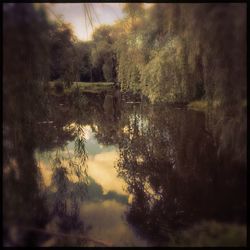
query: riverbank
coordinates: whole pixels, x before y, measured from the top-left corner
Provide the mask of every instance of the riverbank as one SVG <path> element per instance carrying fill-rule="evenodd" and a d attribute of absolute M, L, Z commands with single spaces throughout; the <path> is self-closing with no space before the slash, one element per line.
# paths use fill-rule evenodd
<path fill-rule="evenodd" d="M 114 86 L 114 83 L 112 82 L 73 82 L 73 84 L 68 88 L 63 86 L 65 85 L 61 82 L 54 81 L 50 81 L 49 84 L 48 89 L 50 94 L 56 95 L 59 96 L 64 95 L 68 95 L 72 94 L 77 88 L 81 93 L 88 93 L 99 94 L 105 91 L 106 92 L 108 92 L 112 90 Z"/>
<path fill-rule="evenodd" d="M 64 83 L 56 81 L 50 81 L 48 86 L 48 90 L 49 94 L 54 96 L 61 97 L 70 96 L 76 92 L 81 93 L 87 95 L 101 95 L 105 96 L 105 94 L 113 92 L 115 84 L 114 82 L 75 82 L 69 87 L 64 87 Z M 178 102 L 170 103 L 166 103 L 170 106 L 179 107 L 184 107 L 192 110 L 206 112 L 209 108 L 216 109 L 221 106 L 221 101 L 219 100 L 210 101 L 203 99 L 197 100 L 187 103 L 176 103 Z M 136 94 L 128 91 L 122 94 L 124 101 L 138 102 L 138 103 L 142 101 L 141 98 L 145 101 L 149 102 L 148 98 L 145 96 L 142 97 L 140 94 Z M 247 101 L 244 99 L 241 103 L 242 108 L 247 108 Z"/>
<path fill-rule="evenodd" d="M 209 104 L 210 103 L 206 100 L 195 100 L 197 101 L 193 101 L 187 104 L 187 108 L 190 109 L 198 111 L 204 111 L 208 110 Z M 220 101 L 216 100 L 218 101 L 213 101 L 211 104 L 212 108 L 216 108 L 220 106 Z"/>
<path fill-rule="evenodd" d="M 212 109 L 216 109 L 220 107 L 221 105 L 221 101 L 217 100 L 211 101 L 211 103 L 207 100 L 195 100 L 197 101 L 193 101 L 187 104 L 187 108 L 190 109 L 198 111 L 207 111 L 209 107 L 209 105 L 212 105 L 210 106 Z M 243 109 L 247 107 L 247 100 L 243 100 L 240 104 Z"/>

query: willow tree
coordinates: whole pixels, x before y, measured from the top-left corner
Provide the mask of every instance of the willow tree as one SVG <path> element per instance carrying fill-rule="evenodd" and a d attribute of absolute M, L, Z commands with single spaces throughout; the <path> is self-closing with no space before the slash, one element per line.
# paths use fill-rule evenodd
<path fill-rule="evenodd" d="M 118 74 L 118 80 L 120 81 L 122 90 L 127 91 L 138 92 L 140 89 L 140 66 L 143 62 L 143 55 L 141 52 L 141 43 L 142 45 L 141 36 L 141 30 L 143 23 L 143 18 L 145 11 L 142 3 L 127 3 L 123 10 L 125 14 L 124 18 L 119 24 L 123 30 L 121 34 L 118 38 L 116 45 L 118 58 L 117 68 Z"/>
<path fill-rule="evenodd" d="M 142 4 L 131 4 L 125 5 L 124 9 L 126 16 L 122 21 L 124 32 L 118 42 L 118 78 L 121 82 L 124 90 L 129 91 L 141 91 L 150 98 L 151 102 L 188 102 L 205 98 L 210 104 L 215 101 L 224 106 L 238 103 L 245 99 L 246 83 L 246 9 L 244 4 L 154 4 L 149 8 L 142 11 Z"/>

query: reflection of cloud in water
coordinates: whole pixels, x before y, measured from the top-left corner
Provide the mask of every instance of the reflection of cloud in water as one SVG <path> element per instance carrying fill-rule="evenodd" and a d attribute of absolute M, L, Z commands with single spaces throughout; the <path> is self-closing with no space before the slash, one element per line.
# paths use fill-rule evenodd
<path fill-rule="evenodd" d="M 82 205 L 80 213 L 82 218 L 87 225 L 92 227 L 89 232 L 90 237 L 96 238 L 107 241 L 113 245 L 117 246 L 134 245 L 138 245 L 142 246 L 147 244 L 143 240 L 136 237 L 133 231 L 129 226 L 126 221 L 124 217 L 124 213 L 126 210 L 126 206 L 113 200 L 107 200 L 100 202 L 88 202 Z"/>
<path fill-rule="evenodd" d="M 119 156 L 117 150 L 109 151 L 110 152 L 105 151 L 94 155 L 90 155 L 87 161 L 89 178 L 88 191 L 85 197 L 80 201 L 80 217 L 84 222 L 86 226 L 90 226 L 89 237 L 99 240 L 102 240 L 116 246 L 134 245 L 141 246 L 146 245 L 146 242 L 138 238 L 126 221 L 124 213 L 128 207 L 128 205 L 131 201 L 131 198 L 123 189 L 126 185 L 123 179 L 117 177 L 117 173 L 114 167 L 115 163 Z M 47 163 L 43 157 L 38 157 L 39 166 L 45 187 L 53 193 L 51 197 L 55 198 L 57 194 L 56 190 L 52 190 L 51 181 L 53 173 L 51 166 Z M 78 198 L 82 190 L 77 184 L 77 180 L 70 173 L 68 176 L 69 180 L 66 189 L 71 191 Z M 62 163 L 67 164 L 62 159 Z"/>
<path fill-rule="evenodd" d="M 104 194 L 102 186 L 95 182 L 95 181 L 93 178 L 89 177 L 88 185 L 87 190 L 87 197 L 84 197 L 87 199 L 93 201 L 113 200 L 115 200 L 120 203 L 127 204 L 128 204 L 128 196 L 123 194 L 120 194 L 114 191 L 110 191 L 105 194 Z"/>
<path fill-rule="evenodd" d="M 43 182 L 43 184 L 47 187 L 51 185 L 52 175 L 53 173 L 51 169 L 42 161 L 39 162 L 39 167 L 41 174 Z"/>
<path fill-rule="evenodd" d="M 87 126 L 84 126 L 85 140 L 89 140 L 93 135 L 91 127 L 89 125 L 85 125 Z"/>
<path fill-rule="evenodd" d="M 126 184 L 124 180 L 120 178 L 117 177 L 117 173 L 115 167 L 114 169 L 115 162 L 118 158 L 118 154 L 116 151 L 106 152 L 100 153 L 94 156 L 89 157 L 87 161 L 88 169 L 88 174 L 98 183 L 103 187 L 105 193 L 112 190 L 118 192 L 116 193 L 124 194 L 128 194 L 123 190 L 126 188 Z"/>
<path fill-rule="evenodd" d="M 126 189 L 126 183 L 122 178 L 118 178 L 116 170 L 114 167 L 115 163 L 118 158 L 118 152 L 114 151 L 104 152 L 94 155 L 91 155 L 88 159 L 86 163 L 88 167 L 88 175 L 94 179 L 96 183 L 100 184 L 102 186 L 104 193 L 108 193 L 110 191 L 114 191 L 119 194 L 123 194 L 127 195 L 128 193 L 123 190 Z M 51 182 L 52 170 L 51 165 L 43 157 L 39 157 L 38 162 L 39 162 L 39 166 L 45 185 L 49 186 Z M 68 174 L 69 179 L 74 182 L 78 181 L 78 177 L 71 175 L 73 174 Z M 67 167 L 67 161 L 62 160 L 63 165 Z"/>
<path fill-rule="evenodd" d="M 85 149 L 89 156 L 97 154 L 101 152 L 105 152 L 114 150 L 116 148 L 113 146 L 103 146 L 103 145 L 98 143 L 97 139 L 95 137 L 95 132 L 94 133 L 90 125 L 87 125 L 83 126 L 79 124 L 75 123 L 72 123 L 64 127 L 64 129 L 67 130 L 72 130 L 78 137 L 79 135 L 78 131 L 77 133 L 77 129 L 80 125 L 84 132 L 82 135 L 84 137 L 85 141 Z M 67 148 L 70 150 L 74 149 L 74 141 L 70 141 L 69 143 L 68 141 Z M 95 125 L 93 125 L 95 131 L 99 131 L 98 130 L 98 127 Z"/>

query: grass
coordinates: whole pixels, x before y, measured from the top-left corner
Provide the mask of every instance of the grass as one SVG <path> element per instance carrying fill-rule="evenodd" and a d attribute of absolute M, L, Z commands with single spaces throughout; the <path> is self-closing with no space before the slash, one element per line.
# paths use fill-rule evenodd
<path fill-rule="evenodd" d="M 189 108 L 187 109 L 191 109 L 199 111 L 206 111 L 208 108 L 209 102 L 206 100 L 195 100 L 197 101 L 190 102 L 187 107 Z M 220 101 L 218 100 L 216 100 L 212 102 L 212 107 L 215 108 L 219 107 L 220 105 Z"/>
<path fill-rule="evenodd" d="M 209 102 L 206 100 L 198 100 L 191 102 L 187 105 L 188 109 L 192 109 L 198 111 L 207 111 L 208 109 Z M 215 109 L 219 107 L 220 107 L 221 103 L 222 102 L 218 100 L 214 100 L 213 102 L 212 100 L 212 108 Z M 242 100 L 240 104 L 242 108 L 246 108 L 247 106 L 247 100 Z"/>
<path fill-rule="evenodd" d="M 60 94 L 59 95 L 66 95 L 71 93 L 77 88 L 79 88 L 80 92 L 85 93 L 101 93 L 101 92 L 110 90 L 114 84 L 113 82 L 74 82 L 69 89 L 64 87 L 64 88 L 63 92 Z M 50 92 L 53 94 L 58 95 L 55 90 L 55 87 L 56 81 L 50 81 L 49 84 L 50 88 Z"/>

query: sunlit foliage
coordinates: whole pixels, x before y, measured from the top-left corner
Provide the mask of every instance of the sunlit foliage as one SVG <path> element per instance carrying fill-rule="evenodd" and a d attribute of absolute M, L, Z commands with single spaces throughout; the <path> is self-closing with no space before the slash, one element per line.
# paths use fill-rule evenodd
<path fill-rule="evenodd" d="M 148 96 L 152 102 L 168 101 L 173 102 L 188 102 L 199 98 L 220 99 L 223 104 L 236 103 L 245 98 L 246 78 L 246 15 L 245 6 L 241 4 L 155 4 L 144 12 L 136 15 L 138 7 L 136 4 L 127 4 L 125 8 L 127 15 L 124 22 L 128 24 L 132 14 L 142 21 L 143 25 L 136 26 L 136 33 L 131 31 L 126 32 L 119 38 L 120 48 L 120 53 L 118 57 L 118 79 L 121 83 L 122 89 L 126 91 L 136 89 Z M 232 90 L 237 82 L 237 93 Z"/>

